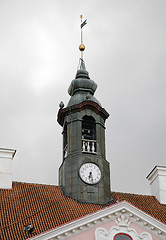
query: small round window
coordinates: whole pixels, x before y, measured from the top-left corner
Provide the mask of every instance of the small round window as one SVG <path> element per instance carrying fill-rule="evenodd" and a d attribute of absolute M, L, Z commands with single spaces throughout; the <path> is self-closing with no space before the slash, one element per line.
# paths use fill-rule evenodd
<path fill-rule="evenodd" d="M 132 240 L 132 238 L 127 234 L 123 233 L 119 233 L 114 236 L 114 240 Z"/>

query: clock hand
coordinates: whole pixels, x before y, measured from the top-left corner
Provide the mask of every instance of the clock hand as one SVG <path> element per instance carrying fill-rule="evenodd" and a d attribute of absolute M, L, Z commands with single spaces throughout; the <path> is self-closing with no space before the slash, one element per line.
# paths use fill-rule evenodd
<path fill-rule="evenodd" d="M 92 172 L 89 172 L 89 176 L 88 177 L 91 182 L 93 182 L 93 179 Z"/>

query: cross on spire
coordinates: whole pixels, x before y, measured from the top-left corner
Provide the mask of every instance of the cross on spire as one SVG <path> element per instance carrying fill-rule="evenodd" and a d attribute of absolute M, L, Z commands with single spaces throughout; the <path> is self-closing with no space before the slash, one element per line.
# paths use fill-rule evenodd
<path fill-rule="evenodd" d="M 83 61 L 83 52 L 85 49 L 85 45 L 83 43 L 83 36 L 82 31 L 83 25 L 84 27 L 87 23 L 87 18 L 83 23 L 82 21 L 82 17 L 84 16 L 80 15 L 81 23 L 80 28 L 81 26 L 81 44 L 79 45 L 79 49 L 81 52 L 81 58 Z"/>

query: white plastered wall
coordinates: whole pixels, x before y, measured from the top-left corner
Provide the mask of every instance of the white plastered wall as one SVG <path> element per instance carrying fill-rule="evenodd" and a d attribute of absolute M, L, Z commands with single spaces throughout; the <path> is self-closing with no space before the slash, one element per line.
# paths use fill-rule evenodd
<path fill-rule="evenodd" d="M 0 148 L 0 188 L 8 189 L 12 188 L 12 183 L 13 161 L 12 161 L 16 151 L 11 149 L 4 149 Z"/>
<path fill-rule="evenodd" d="M 150 182 L 151 187 L 151 191 L 152 195 L 156 197 L 159 201 L 162 204 L 166 204 L 166 167 L 156 166 L 150 173 L 147 177 L 147 178 Z"/>

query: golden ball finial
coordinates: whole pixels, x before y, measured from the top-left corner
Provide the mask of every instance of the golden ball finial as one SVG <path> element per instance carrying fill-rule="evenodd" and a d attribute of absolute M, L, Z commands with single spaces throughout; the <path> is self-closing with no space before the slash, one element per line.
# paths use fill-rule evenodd
<path fill-rule="evenodd" d="M 85 45 L 81 44 L 79 46 L 79 50 L 82 51 L 86 50 L 85 49 Z"/>

